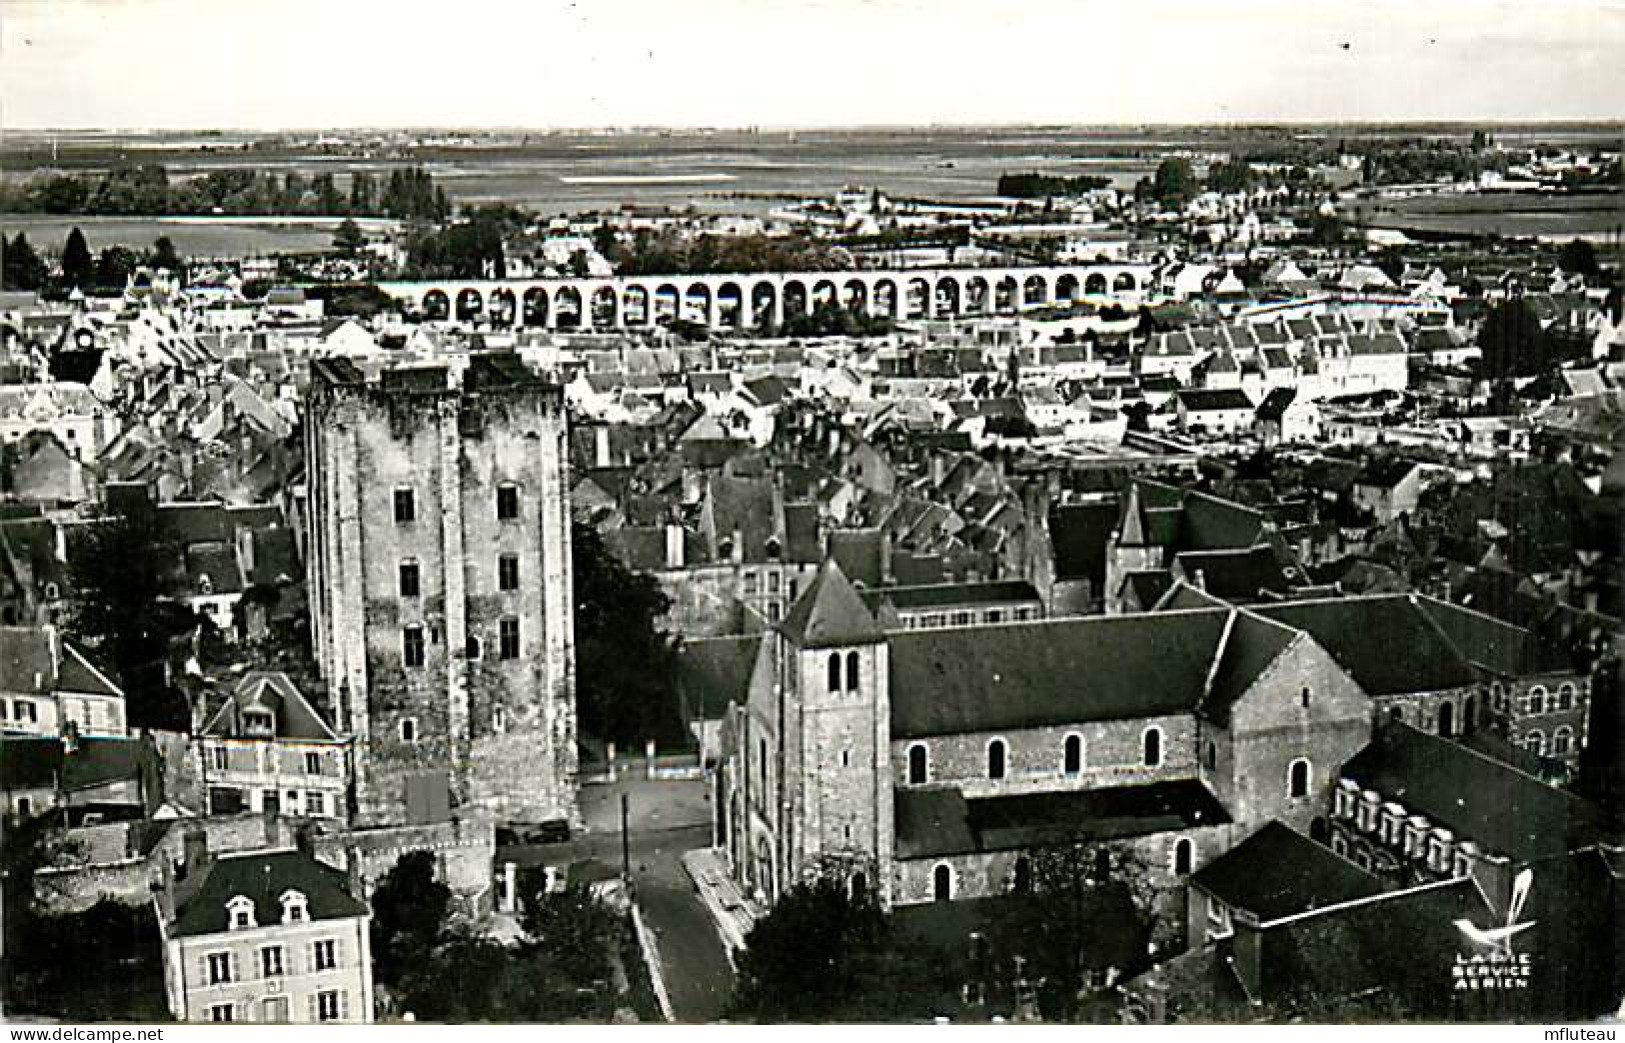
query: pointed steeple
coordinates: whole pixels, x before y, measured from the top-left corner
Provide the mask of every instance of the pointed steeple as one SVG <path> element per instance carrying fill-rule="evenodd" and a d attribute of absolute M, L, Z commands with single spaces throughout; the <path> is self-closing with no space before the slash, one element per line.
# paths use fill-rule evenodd
<path fill-rule="evenodd" d="M 1142 518 L 1140 496 L 1138 482 L 1131 480 L 1128 493 L 1124 503 L 1122 520 L 1119 527 L 1118 545 L 1131 547 L 1146 546 L 1147 541 Z"/>
<path fill-rule="evenodd" d="M 802 648 L 816 648 L 875 643 L 885 640 L 884 632 L 858 593 L 833 558 L 827 558 L 819 572 L 779 625 L 780 631 L 791 641 Z"/>

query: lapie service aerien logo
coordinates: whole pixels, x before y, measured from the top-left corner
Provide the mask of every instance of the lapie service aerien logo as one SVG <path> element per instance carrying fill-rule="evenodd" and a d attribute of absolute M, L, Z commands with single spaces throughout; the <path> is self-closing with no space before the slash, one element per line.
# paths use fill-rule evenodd
<path fill-rule="evenodd" d="M 1527 901 L 1533 880 L 1532 870 L 1526 868 L 1515 877 L 1504 925 L 1482 928 L 1466 917 L 1454 920 L 1455 925 L 1465 938 L 1474 945 L 1472 954 L 1458 953 L 1452 971 L 1455 990 L 1488 990 L 1527 989 L 1530 985 L 1532 962 L 1531 953 L 1517 951 L 1514 944 L 1516 938 L 1535 925 L 1533 920 L 1520 922 L 1519 918 Z"/>

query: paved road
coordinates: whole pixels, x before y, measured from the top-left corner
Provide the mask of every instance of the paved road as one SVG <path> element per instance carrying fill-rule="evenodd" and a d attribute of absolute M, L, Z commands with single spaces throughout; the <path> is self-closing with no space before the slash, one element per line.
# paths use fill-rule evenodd
<path fill-rule="evenodd" d="M 619 868 L 621 861 L 621 836 L 606 824 L 618 821 L 619 793 L 624 786 L 631 794 L 632 810 L 629 846 L 635 898 L 655 938 L 675 1019 L 689 1023 L 714 1021 L 722 1014 L 732 991 L 733 972 L 722 943 L 681 862 L 682 853 L 710 844 L 709 804 L 704 801 L 702 783 L 635 783 L 587 787 L 582 796 L 584 817 L 593 830 L 568 843 L 505 848 L 498 852 L 498 862 L 563 865 L 591 857 Z"/>

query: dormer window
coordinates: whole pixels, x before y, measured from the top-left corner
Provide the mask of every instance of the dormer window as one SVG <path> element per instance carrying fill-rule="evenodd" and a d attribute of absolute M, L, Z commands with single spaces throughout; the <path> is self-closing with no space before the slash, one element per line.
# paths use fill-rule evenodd
<path fill-rule="evenodd" d="M 198 582 L 198 590 L 201 595 L 211 595 L 213 592 L 213 586 L 212 581 L 208 574 L 204 573 L 199 575 Z"/>
<path fill-rule="evenodd" d="M 282 894 L 279 899 L 282 911 L 282 923 L 288 924 L 308 922 L 308 905 L 305 893 L 290 889 Z"/>
<path fill-rule="evenodd" d="M 249 898 L 240 895 L 234 897 L 226 903 L 226 907 L 229 929 L 236 930 L 253 928 L 258 926 L 255 914 L 255 903 Z"/>
<path fill-rule="evenodd" d="M 243 713 L 243 727 L 246 735 L 255 736 L 274 736 L 275 732 L 274 717 L 268 710 L 250 710 Z"/>

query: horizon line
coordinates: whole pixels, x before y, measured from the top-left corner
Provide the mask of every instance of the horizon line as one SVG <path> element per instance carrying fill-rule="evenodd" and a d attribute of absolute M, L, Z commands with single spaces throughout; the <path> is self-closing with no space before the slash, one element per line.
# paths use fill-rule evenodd
<path fill-rule="evenodd" d="M 858 122 L 763 124 L 690 124 L 640 123 L 556 125 L 427 123 L 394 123 L 290 126 L 208 125 L 151 125 L 145 126 L 69 125 L 0 126 L 0 148 L 7 134 L 83 133 L 116 134 L 207 133 L 226 134 L 354 133 L 373 131 L 421 131 L 495 133 L 587 134 L 653 132 L 696 134 L 726 132 L 760 134 L 848 131 L 1057 130 L 1111 130 L 1144 129 L 1166 130 L 1314 128 L 1358 127 L 1367 128 L 1477 127 L 1486 128 L 1614 128 L 1625 138 L 1625 116 L 1597 117 L 1395 118 L 1372 119 L 1276 118 L 1178 121 L 1140 120 L 1076 122 L 1006 120 L 992 121 Z"/>

